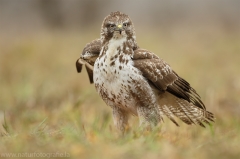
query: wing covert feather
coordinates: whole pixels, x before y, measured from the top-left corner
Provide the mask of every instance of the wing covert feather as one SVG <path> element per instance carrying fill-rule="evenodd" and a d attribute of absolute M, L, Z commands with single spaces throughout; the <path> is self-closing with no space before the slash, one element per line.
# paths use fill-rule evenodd
<path fill-rule="evenodd" d="M 134 63 L 134 66 L 140 70 L 145 78 L 149 80 L 158 90 L 163 91 L 167 91 L 172 94 L 180 98 L 187 100 L 187 101 L 192 103 L 198 107 L 205 110 L 205 107 L 199 96 L 196 92 L 190 85 L 188 82 L 179 76 L 171 68 L 165 61 L 157 56 L 153 53 L 144 49 L 139 49 L 134 51 L 133 59 Z"/>

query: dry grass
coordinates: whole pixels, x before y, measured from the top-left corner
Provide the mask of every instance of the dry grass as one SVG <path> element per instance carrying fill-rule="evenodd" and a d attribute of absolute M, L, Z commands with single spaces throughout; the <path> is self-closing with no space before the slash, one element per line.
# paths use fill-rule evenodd
<path fill-rule="evenodd" d="M 192 84 L 202 97 L 209 111 L 213 112 L 217 118 L 215 123 L 205 129 L 197 126 L 187 126 L 182 123 L 180 127 L 176 127 L 165 118 L 165 123 L 152 132 L 140 133 L 137 127 L 138 122 L 136 118 L 131 119 L 132 128 L 122 139 L 116 135 L 111 116 L 111 109 L 105 105 L 96 92 L 93 85 L 90 85 L 85 71 L 81 74 L 76 74 L 75 63 L 85 44 L 97 36 L 76 32 L 72 33 L 48 32 L 43 34 L 7 39 L 1 36 L 0 51 L 0 120 L 2 124 L 0 141 L 0 155 L 5 152 L 16 153 L 23 153 L 40 152 L 49 153 L 60 152 L 69 154 L 71 158 L 123 158 L 127 159 L 148 158 L 154 159 L 163 158 L 239 158 L 240 154 L 240 117 L 240 76 L 239 71 L 240 67 L 240 40 L 238 36 L 223 34 L 202 34 L 198 32 L 193 34 L 186 33 L 177 37 L 169 37 L 154 33 L 146 37 L 142 34 L 138 36 L 138 43 L 143 47 L 155 52 L 169 63 L 176 72 Z"/>

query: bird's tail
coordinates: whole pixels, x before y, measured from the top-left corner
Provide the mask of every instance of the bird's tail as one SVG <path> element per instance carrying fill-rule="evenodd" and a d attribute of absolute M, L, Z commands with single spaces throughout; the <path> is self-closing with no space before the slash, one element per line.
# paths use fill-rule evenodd
<path fill-rule="evenodd" d="M 159 109 L 161 113 L 161 114 L 165 115 L 174 123 L 178 126 L 179 126 L 177 122 L 175 121 L 174 117 L 178 117 L 179 118 L 185 123 L 189 125 L 193 124 L 197 124 L 203 127 L 205 127 L 206 126 L 202 123 L 210 124 L 210 122 L 214 122 L 214 115 L 210 112 L 204 109 L 202 109 L 187 101 L 183 99 L 175 97 L 175 96 L 167 92 L 164 93 L 159 95 L 159 99 L 158 97 L 159 103 Z"/>

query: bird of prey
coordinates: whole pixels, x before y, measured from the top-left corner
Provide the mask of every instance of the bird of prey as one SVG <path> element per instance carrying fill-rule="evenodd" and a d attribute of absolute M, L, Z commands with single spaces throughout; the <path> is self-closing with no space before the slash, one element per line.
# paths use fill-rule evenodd
<path fill-rule="evenodd" d="M 129 115 L 135 115 L 139 117 L 139 123 L 140 127 L 151 128 L 162 122 L 165 114 L 172 122 L 179 126 L 175 119 L 177 117 L 187 124 L 197 124 L 203 127 L 205 127 L 204 123 L 209 124 L 214 121 L 214 116 L 211 112 L 207 111 L 204 104 L 195 90 L 191 87 L 189 83 L 178 75 L 175 71 L 171 69 L 170 65 L 153 53 L 138 46 L 136 40 L 135 30 L 132 22 L 128 15 L 127 15 L 118 11 L 117 12 L 113 12 L 104 19 L 102 24 L 100 38 L 92 41 L 86 45 L 80 57 L 76 63 L 77 71 L 81 73 L 82 65 L 85 65 L 89 76 L 90 82 L 95 84 L 95 87 L 98 93 L 105 103 L 112 108 L 114 125 L 123 133 L 128 127 L 128 121 Z"/>

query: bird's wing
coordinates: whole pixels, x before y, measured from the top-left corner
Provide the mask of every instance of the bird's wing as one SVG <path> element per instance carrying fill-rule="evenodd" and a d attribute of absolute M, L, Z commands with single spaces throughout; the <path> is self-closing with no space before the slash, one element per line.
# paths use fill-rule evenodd
<path fill-rule="evenodd" d="M 139 69 L 145 78 L 151 83 L 160 91 L 165 92 L 160 94 L 158 100 L 159 98 L 159 109 L 169 118 L 177 125 L 178 125 L 173 116 L 174 115 L 178 117 L 187 124 L 198 124 L 204 128 L 204 123 L 210 124 L 209 120 L 210 121 L 214 121 L 214 117 L 212 113 L 207 111 L 204 105 L 196 91 L 192 88 L 188 82 L 179 76 L 171 68 L 168 64 L 153 53 L 147 50 L 138 48 L 140 49 L 135 50 L 132 58 L 134 63 L 134 66 Z"/>
<path fill-rule="evenodd" d="M 145 78 L 149 80 L 158 90 L 163 91 L 167 91 L 177 97 L 184 99 L 198 107 L 205 110 L 205 107 L 199 96 L 186 80 L 177 75 L 177 73 L 172 70 L 169 64 L 168 64 L 153 53 L 147 50 L 143 49 L 138 49 L 134 51 L 133 59 L 134 63 L 134 66 L 140 70 Z"/>

